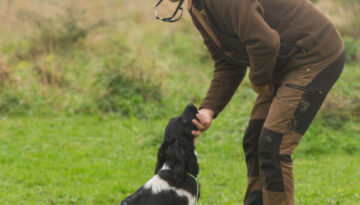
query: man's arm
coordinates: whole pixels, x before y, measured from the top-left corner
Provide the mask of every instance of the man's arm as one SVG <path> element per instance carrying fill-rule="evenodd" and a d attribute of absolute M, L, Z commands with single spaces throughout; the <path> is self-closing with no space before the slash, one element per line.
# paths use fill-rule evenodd
<path fill-rule="evenodd" d="M 215 69 L 213 73 L 213 77 L 212 79 L 206 96 L 201 103 L 200 108 L 210 108 L 214 113 L 214 118 L 221 112 L 231 99 L 237 89 L 242 81 L 246 73 L 246 69 L 244 68 L 237 67 L 228 62 L 224 59 L 215 61 Z"/>
<path fill-rule="evenodd" d="M 210 54 L 215 63 L 214 64 L 215 69 L 214 70 L 212 79 L 206 96 L 203 100 L 200 105 L 200 109 L 205 108 L 212 109 L 214 116 L 214 118 L 221 112 L 231 99 L 236 90 L 243 79 L 246 73 L 246 68 L 242 68 L 229 62 L 220 52 L 217 47 L 206 34 L 203 30 L 199 29 L 200 32 L 204 39 L 204 43 L 207 47 Z"/>
<path fill-rule="evenodd" d="M 200 122 L 194 119 L 193 122 L 198 130 L 191 133 L 195 136 L 200 136 L 202 132 L 207 130 L 210 127 L 212 119 L 214 118 L 221 112 L 231 99 L 236 90 L 243 79 L 246 73 L 246 68 L 242 68 L 231 63 L 226 60 L 222 55 L 215 44 L 208 37 L 200 28 L 199 31 L 203 37 L 205 46 L 206 45 L 211 56 L 215 62 L 215 67 L 209 89 L 206 96 L 203 100 L 200 106 L 199 114 L 197 116 Z"/>

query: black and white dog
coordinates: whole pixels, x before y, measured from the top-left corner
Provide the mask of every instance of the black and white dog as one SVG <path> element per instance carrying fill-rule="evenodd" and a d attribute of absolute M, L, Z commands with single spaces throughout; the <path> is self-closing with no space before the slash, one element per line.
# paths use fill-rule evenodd
<path fill-rule="evenodd" d="M 189 103 L 181 115 L 170 120 L 165 130 L 164 139 L 158 151 L 157 162 L 155 170 L 155 176 L 133 194 L 122 201 L 119 205 L 195 205 L 200 195 L 198 179 L 199 167 L 194 142 L 194 137 L 191 133 L 191 131 L 196 129 L 192 122 L 198 112 L 196 107 L 192 104 Z"/>

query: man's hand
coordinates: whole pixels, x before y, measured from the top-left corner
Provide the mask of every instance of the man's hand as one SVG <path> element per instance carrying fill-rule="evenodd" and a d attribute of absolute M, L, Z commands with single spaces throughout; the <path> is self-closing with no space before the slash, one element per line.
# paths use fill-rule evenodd
<path fill-rule="evenodd" d="M 193 130 L 192 132 L 192 136 L 193 135 L 196 137 L 200 136 L 202 132 L 206 131 L 211 125 L 212 120 L 214 115 L 214 113 L 211 109 L 205 108 L 201 108 L 203 109 L 200 109 L 198 114 L 195 116 L 200 120 L 198 121 L 195 119 L 192 120 L 193 124 L 195 125 L 198 130 L 197 131 Z"/>
<path fill-rule="evenodd" d="M 274 85 L 270 83 L 271 84 L 267 84 L 264 86 L 257 86 L 253 84 L 251 84 L 251 88 L 257 93 L 261 95 L 273 95 L 275 91 L 275 87 Z"/>

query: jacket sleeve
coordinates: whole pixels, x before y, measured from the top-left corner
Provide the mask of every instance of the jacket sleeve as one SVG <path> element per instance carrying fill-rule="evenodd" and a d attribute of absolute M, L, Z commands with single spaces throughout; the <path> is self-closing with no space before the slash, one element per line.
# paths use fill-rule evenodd
<path fill-rule="evenodd" d="M 208 50 L 215 62 L 215 67 L 209 89 L 206 96 L 201 103 L 200 108 L 209 108 L 214 111 L 214 119 L 221 112 L 231 99 L 244 77 L 246 73 L 246 68 L 242 68 L 229 62 L 224 58 L 215 45 L 206 35 L 201 29 L 199 29 L 204 39 L 204 44 L 207 46 Z"/>
<path fill-rule="evenodd" d="M 273 73 L 280 47 L 280 39 L 279 34 L 268 25 L 263 18 L 264 14 L 262 6 L 258 0 L 225 0 L 219 8 L 224 22 L 229 22 L 234 31 L 239 37 L 240 41 L 245 45 L 249 57 L 250 65 L 250 73 L 249 75 L 251 83 L 257 86 L 262 86 L 270 82 L 271 82 Z"/>

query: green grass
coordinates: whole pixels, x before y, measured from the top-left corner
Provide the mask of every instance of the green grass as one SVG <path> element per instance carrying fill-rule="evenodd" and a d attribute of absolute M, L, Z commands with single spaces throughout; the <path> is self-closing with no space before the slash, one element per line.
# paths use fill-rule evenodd
<path fill-rule="evenodd" d="M 0 136 L 0 204 L 37 204 L 117 204 L 123 198 L 137 189 L 153 175 L 157 148 L 161 141 L 163 130 L 168 120 L 148 120 L 108 118 L 94 116 L 42 117 L 1 118 L 0 127 L 1 131 Z M 199 139 L 197 148 L 199 153 L 201 172 L 202 195 L 201 204 L 241 204 L 246 185 L 246 171 L 241 142 L 243 131 L 246 123 L 245 118 L 232 124 L 237 126 L 224 126 L 229 122 L 217 120 L 211 130 Z M 359 204 L 360 198 L 360 189 L 358 182 L 360 178 L 360 154 L 349 154 L 338 152 L 326 155 L 320 154 L 311 154 L 302 151 L 306 144 L 301 144 L 295 155 L 296 197 L 297 204 Z M 321 124 L 315 124 L 304 138 L 312 138 L 311 134 L 319 128 Z M 317 146 L 325 146 L 326 142 Z"/>

